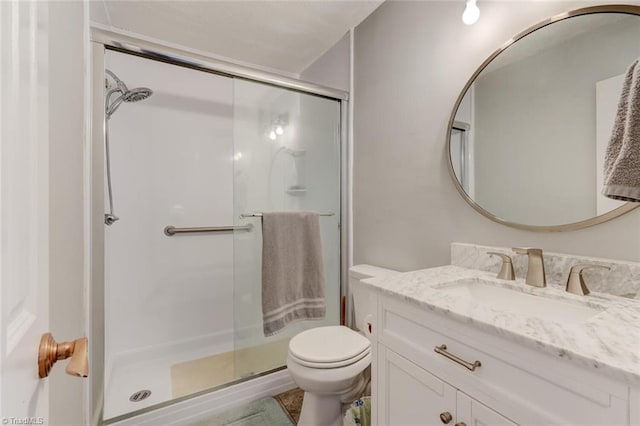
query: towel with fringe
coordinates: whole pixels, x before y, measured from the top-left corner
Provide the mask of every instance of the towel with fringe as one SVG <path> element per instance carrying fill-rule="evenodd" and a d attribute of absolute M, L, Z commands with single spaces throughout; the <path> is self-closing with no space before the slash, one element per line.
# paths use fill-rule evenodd
<path fill-rule="evenodd" d="M 300 320 L 312 320 L 325 318 L 325 304 L 324 289 L 325 281 L 319 219 L 318 213 L 309 212 L 273 212 L 263 213 L 262 220 L 263 247 L 262 254 L 262 303 L 264 336 L 270 336 L 281 330 L 289 323 Z"/>
<path fill-rule="evenodd" d="M 609 198 L 626 201 L 640 202 L 640 58 L 634 61 L 628 69 L 625 75 L 622 92 L 618 107 L 611 138 L 606 150 L 604 165 L 604 182 L 602 194 Z"/>

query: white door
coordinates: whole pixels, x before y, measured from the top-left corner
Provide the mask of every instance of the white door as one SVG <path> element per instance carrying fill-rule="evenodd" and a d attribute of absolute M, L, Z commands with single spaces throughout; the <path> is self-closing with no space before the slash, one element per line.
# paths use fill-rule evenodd
<path fill-rule="evenodd" d="M 447 424 L 454 425 L 456 421 L 456 389 L 406 359 L 383 346 L 379 345 L 378 376 L 378 422 L 380 426 L 387 426 L 438 425 Z"/>
<path fill-rule="evenodd" d="M 38 378 L 37 358 L 40 335 L 48 330 L 48 237 L 49 233 L 48 166 L 49 155 L 48 122 L 48 7 L 46 2 L 1 2 L 0 7 L 0 224 L 0 419 L 3 424 L 46 424 L 48 409 L 48 382 Z M 24 421 L 26 417 L 36 418 Z"/>

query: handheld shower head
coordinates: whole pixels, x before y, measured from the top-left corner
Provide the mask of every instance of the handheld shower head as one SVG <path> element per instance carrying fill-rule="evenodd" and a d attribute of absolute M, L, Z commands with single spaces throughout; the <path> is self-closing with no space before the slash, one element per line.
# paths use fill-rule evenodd
<path fill-rule="evenodd" d="M 148 88 L 135 88 L 130 90 L 123 81 L 118 78 L 114 73 L 109 70 L 104 71 L 113 79 L 116 84 L 115 88 L 110 89 L 107 93 L 105 101 L 105 110 L 107 119 L 109 119 L 121 104 L 123 102 L 137 102 L 146 99 L 152 95 L 153 91 Z M 111 101 L 110 100 L 113 95 L 119 92 L 120 94 L 115 100 Z"/>
<path fill-rule="evenodd" d="M 135 88 L 130 90 L 126 92 L 122 95 L 124 102 L 136 102 L 144 100 L 151 96 L 153 92 L 151 89 L 142 87 L 140 88 Z"/>
<path fill-rule="evenodd" d="M 112 78 L 116 86 L 108 86 L 108 90 L 105 97 L 105 137 L 104 141 L 105 145 L 105 164 L 107 179 L 109 206 L 109 212 L 104 215 L 104 221 L 106 225 L 110 226 L 120 219 L 114 213 L 111 177 L 109 138 L 109 125 L 108 121 L 120 105 L 124 102 L 137 102 L 146 99 L 152 95 L 153 91 L 148 88 L 135 88 L 130 90 L 123 81 L 118 78 L 114 73 L 107 69 L 105 73 Z M 115 94 L 120 94 L 112 101 L 111 99 Z"/>

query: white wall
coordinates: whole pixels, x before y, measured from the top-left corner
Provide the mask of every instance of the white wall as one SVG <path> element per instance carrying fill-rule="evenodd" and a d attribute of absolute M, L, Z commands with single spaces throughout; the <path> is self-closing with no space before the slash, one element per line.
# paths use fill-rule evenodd
<path fill-rule="evenodd" d="M 401 270 L 411 270 L 450 263 L 449 246 L 452 241 L 472 242 L 503 246 L 538 246 L 551 251 L 640 261 L 640 211 L 636 210 L 610 222 L 590 228 L 566 233 L 533 233 L 509 228 L 490 221 L 474 211 L 456 191 L 446 165 L 445 140 L 449 116 L 460 91 L 477 66 L 508 39 L 529 26 L 558 13 L 602 2 L 485 2 L 480 3 L 481 17 L 477 24 L 465 27 L 461 21 L 463 2 L 386 2 L 355 30 L 355 139 L 354 192 L 355 263 L 369 263 Z"/>
<path fill-rule="evenodd" d="M 233 222 L 233 106 L 232 79 L 109 51 L 105 64 L 131 88 L 145 86 L 155 91 L 151 98 L 135 103 L 123 103 L 109 121 L 113 188 L 115 212 L 121 219 L 106 230 L 106 337 L 108 357 L 133 351 L 147 351 L 164 347 L 170 350 L 182 349 L 178 345 L 211 345 L 224 342 L 230 351 L 233 347 L 233 235 L 229 233 L 164 236 L 163 229 L 168 225 L 179 227 L 210 226 L 230 226 Z"/>
<path fill-rule="evenodd" d="M 304 70 L 300 75 L 300 79 L 306 81 L 321 85 L 338 89 L 345 91 L 349 91 L 350 70 L 350 35 L 348 32 L 332 47 Z"/>
<path fill-rule="evenodd" d="M 632 16 L 621 22 L 610 15 L 609 23 L 565 40 L 567 28 L 574 28 L 582 21 L 582 26 L 603 24 L 596 14 L 559 22 L 528 36 L 501 54 L 494 62 L 505 65 L 491 71 L 487 68 L 475 82 L 475 137 L 476 201 L 487 210 L 507 220 L 534 225 L 557 225 L 576 222 L 596 216 L 596 175 L 602 175 L 602 167 L 596 169 L 596 82 L 621 73 L 640 55 L 640 19 Z M 508 62 L 520 49 L 519 43 L 531 46 L 547 45 L 549 35 L 544 33 L 556 34 L 554 46 L 514 62 Z M 618 109 L 614 103 L 612 114 Z"/>

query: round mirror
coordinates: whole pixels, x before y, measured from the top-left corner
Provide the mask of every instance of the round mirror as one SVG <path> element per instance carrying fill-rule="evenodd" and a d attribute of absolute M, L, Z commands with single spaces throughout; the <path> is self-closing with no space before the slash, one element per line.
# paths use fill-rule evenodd
<path fill-rule="evenodd" d="M 519 34 L 488 58 L 477 70 L 466 85 L 457 101 L 449 124 L 448 143 L 450 170 L 459 191 L 476 210 L 494 221 L 517 228 L 540 231 L 560 231 L 577 229 L 603 222 L 635 208 L 637 204 L 620 202 L 601 195 L 605 149 L 609 141 L 626 70 L 640 55 L 640 6 L 611 5 L 585 8 L 554 17 Z"/>

